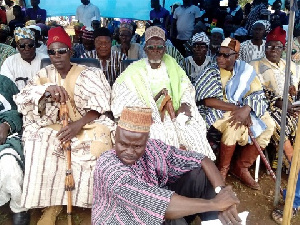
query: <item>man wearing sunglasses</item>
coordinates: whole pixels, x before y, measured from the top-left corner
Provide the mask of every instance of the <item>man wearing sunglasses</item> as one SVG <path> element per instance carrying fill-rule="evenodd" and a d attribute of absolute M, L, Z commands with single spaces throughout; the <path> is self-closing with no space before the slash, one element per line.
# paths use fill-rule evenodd
<path fill-rule="evenodd" d="M 49 57 L 44 54 L 36 52 L 35 40 L 35 36 L 34 32 L 27 28 L 18 28 L 14 31 L 15 39 L 17 46 L 18 53 L 7 58 L 4 62 L 0 70 L 0 74 L 4 75 L 11 79 L 17 86 L 19 90 L 23 89 L 29 80 L 33 78 L 40 69 L 41 59 Z"/>
<path fill-rule="evenodd" d="M 248 169 L 256 159 L 259 153 L 254 145 L 249 143 L 248 128 L 253 133 L 259 145 L 263 149 L 268 145 L 274 130 L 275 125 L 273 120 L 267 111 L 268 105 L 266 101 L 262 86 L 252 66 L 243 61 L 237 60 L 240 48 L 240 44 L 236 39 L 226 38 L 221 44 L 220 50 L 217 54 L 217 67 L 209 67 L 201 74 L 196 82 L 196 100 L 200 110 L 201 114 L 205 119 L 207 123 L 207 127 L 212 129 L 215 128 L 222 133 L 219 160 L 219 169 L 225 181 L 230 165 L 231 159 L 237 144 L 243 146 L 241 152 L 240 156 L 232 166 L 231 173 L 243 182 L 247 186 L 254 189 L 260 189 L 259 185 L 252 177 Z"/>
<path fill-rule="evenodd" d="M 146 43 L 144 49 L 146 53 L 147 57 L 131 64 L 117 79 L 113 86 L 111 107 L 115 118 L 119 118 L 124 107 L 129 106 L 150 107 L 153 111 L 153 122 L 150 133 L 150 137 L 159 139 L 169 144 L 177 147 L 184 146 L 187 150 L 191 150 L 199 152 L 214 160 L 215 156 L 206 138 L 206 134 L 205 123 L 199 113 L 194 100 L 194 88 L 184 71 L 177 63 L 175 59 L 165 53 L 165 31 L 157 26 L 153 26 L 145 30 L 145 39 Z M 166 99 L 166 95 L 170 96 L 172 103 L 173 113 L 168 113 L 163 109 Z"/>
<path fill-rule="evenodd" d="M 67 200 L 64 189 L 65 182 L 63 177 L 65 173 L 66 158 L 61 144 L 69 141 L 72 152 L 72 172 L 76 187 L 73 191 L 72 206 L 90 208 L 92 203 L 93 181 L 92 175 L 98 155 L 112 147 L 110 133 L 115 124 L 104 114 L 110 110 L 110 95 L 111 89 L 101 69 L 71 63 L 71 39 L 62 27 L 49 29 L 49 36 L 47 44 L 49 56 L 52 64 L 40 70 L 28 85 L 15 97 L 15 101 L 24 119 L 24 133 L 23 131 L 25 158 L 25 175 L 24 190 L 21 204 L 29 208 L 36 208 L 47 207 L 37 225 L 55 224 L 56 218 L 62 209 L 62 205 L 67 205 Z M 69 114 L 69 124 L 62 129 L 59 113 L 60 103 L 66 103 Z"/>
<path fill-rule="evenodd" d="M 267 36 L 266 41 L 265 58 L 251 63 L 255 69 L 261 81 L 265 88 L 267 98 L 270 103 L 270 109 L 271 115 L 275 122 L 276 126 L 275 132 L 271 139 L 271 143 L 278 149 L 280 140 L 281 122 L 282 112 L 283 94 L 284 90 L 286 61 L 281 58 L 282 53 L 285 49 L 286 37 L 286 32 L 280 27 L 275 27 Z M 283 146 L 285 158 L 284 160 L 287 164 L 291 163 L 294 149 L 293 146 L 293 141 L 296 134 L 300 108 L 298 104 L 296 105 L 293 104 L 297 92 L 299 80 L 297 77 L 296 65 L 291 61 L 291 74 L 289 82 L 288 108 L 286 118 L 285 141 Z M 295 216 L 298 208 L 300 205 L 300 180 L 298 177 L 298 182 L 296 188 L 295 198 L 293 206 L 293 216 Z M 277 222 L 281 222 L 283 217 L 283 207 L 280 206 L 272 212 L 273 219 Z"/>

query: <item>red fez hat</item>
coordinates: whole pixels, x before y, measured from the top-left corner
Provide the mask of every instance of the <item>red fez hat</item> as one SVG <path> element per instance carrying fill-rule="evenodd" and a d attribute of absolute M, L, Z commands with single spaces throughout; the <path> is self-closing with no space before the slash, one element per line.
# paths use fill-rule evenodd
<path fill-rule="evenodd" d="M 47 47 L 49 47 L 52 43 L 57 42 L 59 42 L 65 44 L 71 49 L 71 39 L 64 29 L 60 27 L 56 27 L 51 29 L 48 31 L 48 36 Z"/>
<path fill-rule="evenodd" d="M 280 41 L 284 46 L 286 42 L 286 31 L 281 28 L 280 26 L 279 26 L 274 29 L 270 31 L 266 38 L 266 42 L 273 41 Z"/>

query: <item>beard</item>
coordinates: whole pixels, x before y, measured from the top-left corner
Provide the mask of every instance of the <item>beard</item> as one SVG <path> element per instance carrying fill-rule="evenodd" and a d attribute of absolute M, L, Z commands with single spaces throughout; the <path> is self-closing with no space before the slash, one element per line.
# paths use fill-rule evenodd
<path fill-rule="evenodd" d="M 150 60 L 149 58 L 149 62 L 152 64 L 160 64 L 162 60 Z"/>

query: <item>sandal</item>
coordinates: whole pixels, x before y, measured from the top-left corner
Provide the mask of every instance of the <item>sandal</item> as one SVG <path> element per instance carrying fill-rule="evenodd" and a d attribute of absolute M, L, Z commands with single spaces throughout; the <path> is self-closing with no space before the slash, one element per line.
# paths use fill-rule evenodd
<path fill-rule="evenodd" d="M 277 208 L 272 211 L 272 218 L 277 224 L 281 224 L 283 219 L 283 209 L 284 207 L 282 206 L 278 208 Z M 297 208 L 293 208 L 292 211 L 292 218 L 295 217 L 298 211 L 298 209 Z"/>

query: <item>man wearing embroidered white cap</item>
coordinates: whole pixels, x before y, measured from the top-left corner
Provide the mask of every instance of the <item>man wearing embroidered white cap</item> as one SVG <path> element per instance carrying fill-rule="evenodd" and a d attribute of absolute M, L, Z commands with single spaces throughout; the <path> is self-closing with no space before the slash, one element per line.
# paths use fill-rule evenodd
<path fill-rule="evenodd" d="M 212 126 L 222 133 L 218 166 L 222 176 L 225 180 L 230 167 L 231 159 L 237 144 L 242 146 L 241 154 L 232 167 L 231 173 L 243 182 L 247 186 L 254 189 L 260 189 L 259 185 L 252 177 L 248 169 L 256 159 L 259 154 L 254 144 L 249 143 L 249 139 L 248 128 L 253 133 L 259 145 L 264 149 L 269 143 L 275 127 L 275 123 L 267 111 L 268 105 L 266 101 L 262 86 L 257 75 L 253 67 L 243 61 L 237 60 L 240 47 L 240 43 L 236 40 L 231 38 L 226 38 L 221 44 L 220 50 L 217 55 L 217 61 L 218 67 L 209 67 L 201 74 L 196 82 L 196 100 L 200 107 L 201 115 L 206 119 L 208 129 Z"/>
<path fill-rule="evenodd" d="M 205 68 L 213 63 L 211 60 L 210 56 L 207 56 L 207 52 L 210 44 L 210 40 L 204 32 L 203 32 L 195 34 L 192 38 L 192 45 L 193 55 L 188 57 L 184 59 L 183 67 L 187 75 L 190 79 L 192 83 L 193 85 L 198 76 Z"/>
<path fill-rule="evenodd" d="M 175 59 L 165 53 L 165 34 L 164 30 L 156 26 L 148 28 L 145 32 L 145 38 L 146 44 L 144 48 L 147 57 L 131 64 L 117 79 L 113 86 L 111 107 L 115 118 L 119 118 L 124 107 L 128 106 L 151 107 L 153 111 L 152 116 L 154 121 L 151 127 L 150 137 L 162 140 L 166 143 L 178 147 L 183 146 L 188 150 L 200 152 L 214 160 L 215 156 L 206 138 L 206 132 L 205 123 L 200 115 L 196 106 L 194 98 L 195 90 L 182 68 L 177 63 Z M 166 109 L 170 100 L 173 107 L 173 112 Z M 169 97 L 169 101 L 165 96 L 167 93 Z"/>
<path fill-rule="evenodd" d="M 17 86 L 20 91 L 26 85 L 28 81 L 32 79 L 40 69 L 41 59 L 48 58 L 48 56 L 37 52 L 36 53 L 35 36 L 34 32 L 27 28 L 21 28 L 17 27 L 14 32 L 17 46 L 18 53 L 7 58 L 4 62 L 1 68 L 0 73 L 1 74 L 11 79 Z"/>
<path fill-rule="evenodd" d="M 40 27 L 36 25 L 30 25 L 25 27 L 28 28 L 34 32 L 35 33 L 35 37 L 36 51 L 37 52 L 47 55 L 47 47 L 41 40 L 41 31 L 42 31 Z"/>

